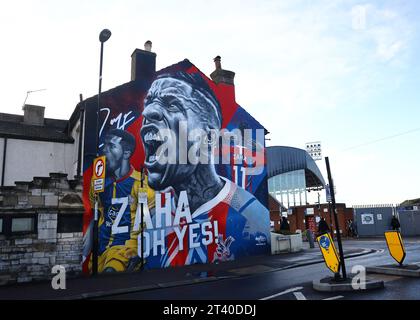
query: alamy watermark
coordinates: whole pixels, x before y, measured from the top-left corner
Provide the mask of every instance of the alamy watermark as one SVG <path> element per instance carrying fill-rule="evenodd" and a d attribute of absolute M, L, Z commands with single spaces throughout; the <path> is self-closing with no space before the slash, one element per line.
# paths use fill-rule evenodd
<path fill-rule="evenodd" d="M 185 165 L 212 164 L 246 165 L 247 170 L 247 175 L 258 175 L 262 173 L 264 169 L 265 156 L 264 145 L 265 133 L 264 129 L 235 129 L 231 130 L 223 129 L 213 129 L 205 130 L 198 127 L 188 131 L 188 125 L 187 121 L 179 121 L 178 131 L 166 128 L 158 128 L 154 126 L 149 126 L 147 130 L 142 130 L 141 134 L 146 154 L 145 163 L 147 168 L 158 164 L 162 166 L 169 164 Z"/>
<path fill-rule="evenodd" d="M 52 269 L 52 274 L 57 274 L 52 278 L 51 283 L 51 285 L 54 290 L 62 290 L 66 289 L 66 270 L 64 266 L 60 265 L 54 265 Z"/>
<path fill-rule="evenodd" d="M 352 288 L 355 290 L 365 290 L 366 288 L 366 269 L 364 266 L 360 265 L 356 265 L 352 267 L 352 274 L 355 274 L 353 278 L 352 279 Z"/>

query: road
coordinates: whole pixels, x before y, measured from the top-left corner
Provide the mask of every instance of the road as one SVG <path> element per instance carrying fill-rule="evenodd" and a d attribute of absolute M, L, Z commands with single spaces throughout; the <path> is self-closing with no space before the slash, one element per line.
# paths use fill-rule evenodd
<path fill-rule="evenodd" d="M 328 300 L 396 300 L 400 299 L 411 300 L 420 300 L 420 278 L 405 278 L 396 276 L 376 275 L 369 275 L 369 278 L 381 279 L 385 281 L 385 288 L 371 291 L 351 293 L 320 293 L 312 289 L 312 281 L 332 275 L 322 262 L 314 265 L 303 266 L 291 269 L 257 274 L 250 276 L 233 278 L 212 282 L 208 282 L 197 284 L 117 295 L 105 298 L 114 300 L 123 299 L 148 300 L 195 300 L 199 299 L 206 300 Z M 368 255 L 346 259 L 346 266 L 349 274 L 354 266 L 373 266 L 393 263 L 393 259 L 390 257 L 383 239 L 376 240 L 357 240 L 344 242 L 350 246 L 375 249 L 376 252 Z M 420 240 L 406 240 L 405 245 L 407 253 L 405 263 L 420 263 Z"/>

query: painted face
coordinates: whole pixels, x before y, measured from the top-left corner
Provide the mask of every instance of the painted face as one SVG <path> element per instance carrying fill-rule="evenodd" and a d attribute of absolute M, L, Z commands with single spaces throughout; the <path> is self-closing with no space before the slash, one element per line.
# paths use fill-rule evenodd
<path fill-rule="evenodd" d="M 121 167 L 124 154 L 124 151 L 122 146 L 121 143 L 122 138 L 117 136 L 106 136 L 105 141 L 103 149 L 104 154 L 106 157 L 106 166 L 110 171 L 114 171 Z"/>
<path fill-rule="evenodd" d="M 187 132 L 199 128 L 204 130 L 205 127 L 198 113 L 199 109 L 196 105 L 200 102 L 198 98 L 194 98 L 193 90 L 186 82 L 171 78 L 163 78 L 155 81 L 152 85 L 145 99 L 144 110 L 143 114 L 144 118 L 141 130 L 141 136 L 145 151 L 145 165 L 148 171 L 148 181 L 150 186 L 157 190 L 161 190 L 170 186 L 173 186 L 187 179 L 194 171 L 197 166 L 190 164 L 180 164 L 178 144 L 179 142 L 179 122 L 187 122 Z M 162 136 L 158 131 L 163 129 L 170 130 L 174 133 L 172 138 L 167 136 L 167 144 L 176 145 L 176 164 L 159 164 L 157 151 L 164 141 Z M 187 149 L 190 149 L 192 142 L 187 142 Z M 177 141 L 172 141 L 175 137 Z"/>

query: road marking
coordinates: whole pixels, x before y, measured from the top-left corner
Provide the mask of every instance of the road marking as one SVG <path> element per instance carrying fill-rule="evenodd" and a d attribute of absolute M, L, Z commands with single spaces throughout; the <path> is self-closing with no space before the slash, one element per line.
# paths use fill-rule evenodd
<path fill-rule="evenodd" d="M 295 292 L 292 294 L 294 294 L 297 300 L 307 300 L 306 297 L 301 293 L 303 292 Z"/>
<path fill-rule="evenodd" d="M 296 288 L 292 288 L 276 294 L 266 297 L 259 299 L 260 300 L 268 300 L 279 296 L 293 292 L 299 290 L 303 289 L 303 287 L 294 287 Z"/>
<path fill-rule="evenodd" d="M 323 299 L 324 300 L 335 300 L 340 299 L 345 297 L 343 296 L 334 296 L 336 297 L 332 297 Z"/>

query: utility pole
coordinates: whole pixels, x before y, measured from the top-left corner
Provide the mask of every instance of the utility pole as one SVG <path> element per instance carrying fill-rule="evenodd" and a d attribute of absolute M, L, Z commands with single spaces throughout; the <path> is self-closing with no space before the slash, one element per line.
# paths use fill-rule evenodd
<path fill-rule="evenodd" d="M 97 106 L 96 115 L 96 145 L 95 143 L 96 151 L 96 157 L 100 156 L 99 155 L 99 123 L 100 105 L 102 85 L 102 79 L 103 57 L 104 43 L 110 38 L 111 32 L 107 29 L 105 29 L 100 32 L 99 40 L 101 44 L 100 59 L 99 85 Z M 92 276 L 96 275 L 98 271 L 98 265 L 99 233 L 98 226 L 99 214 L 98 207 L 99 197 L 97 193 L 95 193 L 94 219 L 93 230 L 93 238 L 92 257 L 93 255 L 92 264 Z"/>

